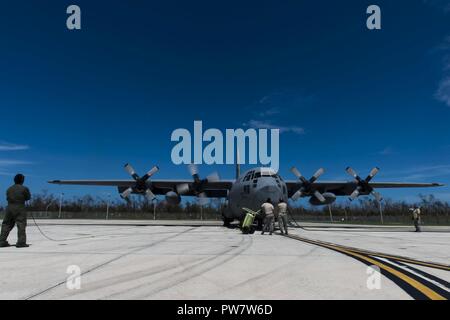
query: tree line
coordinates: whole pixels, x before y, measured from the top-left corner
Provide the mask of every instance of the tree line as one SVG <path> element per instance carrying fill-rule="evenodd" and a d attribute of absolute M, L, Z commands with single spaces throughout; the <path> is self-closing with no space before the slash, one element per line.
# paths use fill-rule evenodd
<path fill-rule="evenodd" d="M 213 199 L 207 204 L 202 206 L 197 203 L 195 199 L 189 202 L 184 202 L 177 205 L 170 204 L 165 201 L 148 202 L 144 197 L 134 196 L 130 205 L 121 200 L 103 198 L 88 195 L 63 199 L 61 209 L 63 218 L 105 218 L 107 213 L 110 219 L 152 219 L 155 212 L 157 219 L 198 219 L 221 220 L 221 214 L 224 210 L 226 205 L 223 200 Z M 360 221 L 377 223 L 380 219 L 379 203 L 370 197 L 361 197 L 352 203 L 338 202 L 330 206 L 295 206 L 290 208 L 292 217 L 301 221 L 325 221 L 356 222 Z M 387 222 L 408 222 L 411 218 L 410 207 L 421 207 L 424 220 L 431 224 L 450 224 L 450 206 L 448 202 L 442 201 L 431 195 L 419 195 L 419 200 L 413 203 L 388 199 L 384 200 L 381 205 L 383 219 Z M 58 218 L 60 200 L 59 195 L 44 193 L 34 195 L 28 206 L 28 211 L 35 213 L 35 217 Z M 0 211 L 5 210 L 0 205 Z"/>

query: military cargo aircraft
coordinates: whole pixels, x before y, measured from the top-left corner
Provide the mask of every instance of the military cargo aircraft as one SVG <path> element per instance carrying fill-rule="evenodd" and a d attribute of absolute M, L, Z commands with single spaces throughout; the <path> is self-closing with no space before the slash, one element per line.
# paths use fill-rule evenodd
<path fill-rule="evenodd" d="M 225 227 L 235 220 L 242 220 L 244 216 L 243 207 L 257 211 L 263 202 L 270 198 L 274 203 L 278 203 L 280 199 L 296 201 L 301 198 L 308 197 L 310 204 L 315 206 L 332 204 L 340 196 L 349 196 L 350 200 L 354 200 L 360 196 L 373 195 L 379 202 L 383 197 L 375 190 L 385 188 L 404 188 L 437 187 L 444 185 L 437 183 L 409 183 L 387 182 L 372 182 L 372 180 L 379 171 L 379 168 L 374 168 L 364 180 L 350 167 L 345 170 L 352 176 L 353 181 L 338 181 L 318 182 L 319 177 L 323 175 L 325 170 L 321 168 L 309 179 L 305 178 L 295 166 L 291 170 L 298 180 L 286 181 L 272 169 L 259 167 L 247 171 L 241 175 L 239 165 L 236 166 L 236 180 L 221 180 L 216 172 L 204 179 L 200 177 L 197 166 L 189 164 L 189 170 L 194 180 L 152 180 L 151 177 L 160 169 L 156 166 L 143 176 L 139 176 L 130 164 L 126 164 L 125 169 L 133 179 L 125 180 L 53 180 L 48 183 L 63 185 L 108 186 L 117 187 L 121 197 L 129 202 L 129 195 L 134 194 L 143 195 L 150 201 L 155 199 L 156 195 L 164 195 L 167 202 L 173 204 L 179 204 L 182 196 L 191 196 L 198 197 L 200 204 L 205 204 L 209 198 L 226 198 L 228 202 L 225 210 L 222 214 Z"/>

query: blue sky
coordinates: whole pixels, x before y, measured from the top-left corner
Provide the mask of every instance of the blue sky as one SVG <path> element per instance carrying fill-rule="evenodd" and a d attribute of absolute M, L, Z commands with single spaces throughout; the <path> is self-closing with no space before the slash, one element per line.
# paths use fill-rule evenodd
<path fill-rule="evenodd" d="M 71 195 L 117 193 L 111 188 L 71 188 L 46 185 L 48 179 L 110 178 L 127 178 L 122 166 L 129 161 L 142 173 L 157 163 L 162 168 L 155 178 L 188 178 L 187 169 L 171 164 L 171 132 L 178 128 L 193 129 L 193 120 L 203 120 L 205 128 L 240 128 L 246 126 L 275 126 L 283 129 L 280 142 L 281 175 L 290 180 L 289 168 L 294 164 L 308 175 L 323 165 L 327 170 L 324 180 L 349 179 L 344 170 L 349 164 L 364 175 L 374 166 L 382 168 L 377 180 L 450 183 L 450 1 L 282 1 L 188 1 L 24 1 L 20 0 L 2 6 L 0 24 L 1 43 L 0 60 L 0 190 L 7 188 L 13 174 L 20 171 L 28 175 L 28 183 L 36 193 L 44 189 Z M 385 196 L 400 199 L 415 199 L 418 193 L 434 192 L 441 199 L 450 200 L 450 190 L 446 187 L 438 190 L 386 191 Z M 376 2 L 382 9 L 382 31 L 369 31 L 366 27 L 366 7 Z M 68 31 L 65 26 L 67 6 L 74 3 L 82 9 L 82 31 Z M 234 168 L 229 166 L 209 168 L 205 166 L 200 169 L 205 174 L 218 169 L 223 178 L 233 178 Z"/>

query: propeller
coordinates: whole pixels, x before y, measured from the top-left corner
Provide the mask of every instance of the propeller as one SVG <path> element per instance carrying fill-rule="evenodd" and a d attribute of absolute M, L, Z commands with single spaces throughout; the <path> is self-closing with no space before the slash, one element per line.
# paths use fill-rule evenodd
<path fill-rule="evenodd" d="M 148 200 L 151 201 L 156 198 L 151 190 L 149 180 L 159 169 L 157 166 L 154 167 L 143 176 L 141 177 L 137 174 L 133 167 L 129 164 L 125 164 L 125 169 L 133 178 L 136 182 L 135 186 L 130 187 L 120 194 L 122 198 L 129 202 L 129 196 L 134 192 L 136 192 L 145 195 Z"/>
<path fill-rule="evenodd" d="M 296 167 L 291 167 L 291 171 L 300 181 L 299 186 L 300 184 L 300 189 L 291 197 L 293 201 L 296 201 L 303 196 L 313 194 L 320 202 L 325 203 L 326 199 L 325 198 L 320 192 L 316 190 L 317 191 L 312 192 L 312 184 L 318 180 L 320 176 L 324 174 L 325 170 L 321 168 L 315 172 L 315 173 L 309 180 L 304 177 Z"/>
<path fill-rule="evenodd" d="M 216 182 L 220 180 L 220 177 L 217 172 L 214 173 L 206 177 L 206 179 L 201 179 L 199 173 L 198 167 L 192 163 L 188 167 L 190 173 L 193 178 L 193 184 L 186 184 L 188 183 L 177 185 L 177 190 L 178 194 L 182 195 L 188 193 L 189 191 L 193 191 L 198 199 L 200 205 L 204 205 L 208 203 L 207 195 L 204 189 L 208 183 L 212 182 Z"/>
<path fill-rule="evenodd" d="M 351 167 L 346 168 L 346 172 L 352 176 L 357 184 L 356 188 L 350 196 L 350 200 L 352 201 L 356 199 L 362 193 L 367 193 L 365 192 L 372 194 L 379 203 L 383 198 L 381 194 L 375 191 L 373 187 L 371 186 L 370 185 L 370 181 L 377 175 L 380 170 L 378 167 L 373 168 L 370 172 L 366 179 L 363 180 Z"/>

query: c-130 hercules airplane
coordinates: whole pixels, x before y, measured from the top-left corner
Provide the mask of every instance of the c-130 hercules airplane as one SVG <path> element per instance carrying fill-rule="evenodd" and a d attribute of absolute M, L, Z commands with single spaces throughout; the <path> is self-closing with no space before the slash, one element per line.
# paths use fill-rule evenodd
<path fill-rule="evenodd" d="M 129 195 L 134 194 L 143 195 L 150 201 L 154 200 L 157 195 L 164 195 L 167 202 L 171 204 L 179 204 L 182 196 L 193 196 L 199 199 L 200 204 L 205 204 L 209 198 L 226 198 L 229 202 L 222 214 L 225 227 L 235 220 L 242 220 L 244 216 L 243 208 L 248 208 L 257 211 L 264 202 L 269 198 L 276 204 L 281 198 L 285 201 L 291 198 L 294 202 L 303 197 L 309 197 L 310 204 L 315 206 L 332 204 L 340 196 L 349 196 L 350 200 L 354 200 L 360 196 L 373 195 L 379 202 L 383 197 L 374 189 L 381 188 L 404 188 L 437 187 L 444 185 L 437 183 L 408 183 L 386 182 L 372 182 L 372 180 L 379 171 L 379 167 L 373 169 L 364 180 L 350 166 L 345 170 L 353 177 L 353 181 L 338 181 L 318 182 L 319 177 L 326 171 L 321 167 L 310 179 L 306 179 L 297 168 L 293 167 L 290 171 L 299 179 L 295 181 L 285 181 L 273 169 L 260 167 L 249 170 L 242 175 L 240 173 L 240 166 L 236 165 L 236 180 L 220 180 L 219 175 L 215 173 L 205 178 L 201 179 L 196 165 L 189 165 L 189 170 L 194 180 L 153 180 L 149 179 L 160 169 L 155 166 L 142 177 L 138 175 L 131 165 L 127 164 L 124 169 L 132 176 L 133 180 L 53 180 L 48 183 L 62 185 L 107 186 L 117 187 L 122 198 L 129 202 Z"/>

